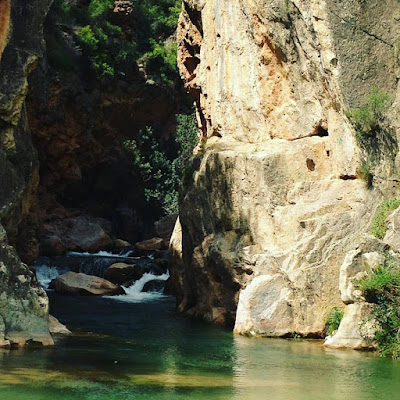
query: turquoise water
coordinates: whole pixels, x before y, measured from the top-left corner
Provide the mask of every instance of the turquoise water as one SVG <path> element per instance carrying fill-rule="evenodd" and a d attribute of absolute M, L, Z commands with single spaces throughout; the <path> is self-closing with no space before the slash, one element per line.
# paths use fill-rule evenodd
<path fill-rule="evenodd" d="M 220 329 L 173 315 L 174 301 L 168 298 L 146 303 L 125 303 L 110 299 L 62 297 L 51 293 L 52 313 L 65 323 L 76 333 L 72 336 L 58 340 L 57 347 L 46 349 L 30 349 L 14 351 L 4 351 L 0 353 L 0 400 L 75 400 L 188 399 L 192 400 L 225 399 L 312 400 L 319 399 L 357 400 L 400 399 L 400 362 L 379 358 L 371 354 L 348 351 L 334 351 L 325 349 L 315 341 L 259 339 L 239 337 Z"/>

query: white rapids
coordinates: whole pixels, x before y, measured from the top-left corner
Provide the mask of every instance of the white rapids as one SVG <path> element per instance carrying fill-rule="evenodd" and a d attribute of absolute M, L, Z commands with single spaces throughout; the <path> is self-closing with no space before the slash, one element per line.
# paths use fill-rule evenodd
<path fill-rule="evenodd" d="M 151 273 L 145 273 L 142 277 L 129 287 L 123 287 L 127 295 L 111 296 L 106 297 L 118 301 L 129 302 L 133 303 L 146 302 L 156 300 L 166 297 L 163 293 L 159 292 L 144 292 L 142 291 L 146 283 L 154 280 L 163 281 L 165 282 L 169 277 L 169 272 L 162 275 L 155 275 Z"/>
<path fill-rule="evenodd" d="M 65 268 L 61 268 L 44 265 L 40 265 L 35 267 L 36 272 L 36 276 L 39 283 L 45 290 L 48 290 L 49 285 L 52 280 L 65 273 L 69 271 L 69 270 Z"/>

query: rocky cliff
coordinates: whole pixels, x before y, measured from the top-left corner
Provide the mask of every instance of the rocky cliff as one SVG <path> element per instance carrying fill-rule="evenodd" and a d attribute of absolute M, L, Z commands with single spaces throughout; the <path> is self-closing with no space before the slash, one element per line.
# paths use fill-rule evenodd
<path fill-rule="evenodd" d="M 44 291 L 37 283 L 34 274 L 18 257 L 9 240 L 17 236 L 21 220 L 29 213 L 38 181 L 38 167 L 36 151 L 33 147 L 26 114 L 25 99 L 28 88 L 27 79 L 43 52 L 43 22 L 52 0 L 37 0 L 34 5 L 27 7 L 24 1 L 13 1 L 1 0 L 0 5 L 0 52 L 1 56 L 0 77 L 0 233 L 0 345 L 23 345 L 28 342 L 37 342 L 47 346 L 53 342 L 48 330 L 48 300 Z"/>
<path fill-rule="evenodd" d="M 357 255 L 357 262 L 353 263 L 352 276 L 361 270 L 361 255 L 382 250 L 383 243 L 367 234 L 377 207 L 385 196 L 393 195 L 397 188 L 395 153 L 397 149 L 398 121 L 392 117 L 390 142 L 395 151 L 388 151 L 383 141 L 373 164 L 373 185 L 365 179 L 364 167 L 369 153 L 356 139 L 356 132 L 345 112 L 363 105 L 374 87 L 386 92 L 393 102 L 389 114 L 395 115 L 397 110 L 398 52 L 400 4 L 394 0 L 386 2 L 375 1 L 229 0 L 185 0 L 178 30 L 180 72 L 188 91 L 196 100 L 199 124 L 202 131 L 202 145 L 194 161 L 192 178 L 188 180 L 180 207 L 180 226 L 176 227 L 171 249 L 172 275 L 177 288 L 181 311 L 216 322 L 231 324 L 237 333 L 267 336 L 285 336 L 295 334 L 322 337 L 328 312 L 333 308 L 356 303 L 355 299 L 344 299 L 339 288 L 339 280 L 346 280 L 343 264 L 348 253 Z M 359 311 L 352 323 L 357 324 L 361 317 Z"/>

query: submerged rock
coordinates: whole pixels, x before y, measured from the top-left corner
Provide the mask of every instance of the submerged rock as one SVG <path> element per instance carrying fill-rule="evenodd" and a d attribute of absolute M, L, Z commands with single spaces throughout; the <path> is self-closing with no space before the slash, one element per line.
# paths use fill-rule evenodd
<path fill-rule="evenodd" d="M 73 295 L 91 295 L 96 296 L 107 295 L 108 296 L 126 294 L 123 288 L 105 279 L 95 276 L 72 272 L 67 272 L 67 273 L 59 276 L 50 283 L 49 288 L 54 289 L 59 293 Z"/>

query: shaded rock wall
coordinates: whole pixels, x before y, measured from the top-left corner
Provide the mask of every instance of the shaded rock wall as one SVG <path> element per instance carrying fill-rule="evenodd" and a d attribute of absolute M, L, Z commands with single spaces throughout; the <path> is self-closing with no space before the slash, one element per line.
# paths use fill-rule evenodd
<path fill-rule="evenodd" d="M 11 4 L 11 19 L 6 18 L 10 2 L 2 0 L 0 4 L 1 15 L 0 24 L 0 48 L 3 52 L 0 67 L 0 294 L 0 344 L 22 345 L 31 341 L 47 345 L 53 343 L 48 329 L 48 301 L 45 292 L 39 287 L 33 273 L 22 263 L 11 245 L 15 245 L 20 223 L 30 211 L 38 181 L 38 165 L 36 152 L 33 147 L 26 114 L 25 99 L 28 89 L 27 78 L 43 52 L 43 22 L 52 0 L 39 0 L 27 8 L 26 2 L 14 0 Z"/>
<path fill-rule="evenodd" d="M 345 114 L 346 109 L 360 106 L 375 85 L 396 99 L 398 64 L 396 45 L 399 37 L 396 16 L 400 9 L 399 2 L 348 2 L 256 0 L 186 0 L 184 4 L 178 31 L 180 70 L 188 91 L 196 98 L 199 124 L 203 133 L 202 153 L 195 159 L 193 176 L 188 182 L 180 207 L 181 235 L 177 229 L 173 237 L 172 258 L 178 266 L 172 273 L 177 287 L 181 310 L 214 321 L 234 325 L 238 333 L 271 336 L 284 336 L 296 332 L 304 335 L 319 336 L 323 333 L 326 317 L 333 306 L 341 306 L 339 287 L 340 268 L 347 252 L 357 248 L 367 232 L 375 210 L 389 186 L 393 189 L 397 185 L 386 175 L 386 184 L 369 188 L 359 175 L 362 156 L 355 139 L 354 131 Z"/>

